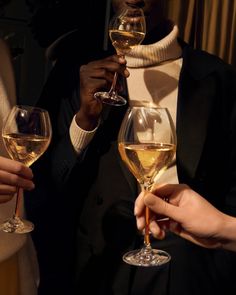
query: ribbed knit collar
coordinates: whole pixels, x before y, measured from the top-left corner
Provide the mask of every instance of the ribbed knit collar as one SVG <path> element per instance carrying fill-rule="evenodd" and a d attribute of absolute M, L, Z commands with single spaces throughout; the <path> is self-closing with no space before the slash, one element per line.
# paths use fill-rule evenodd
<path fill-rule="evenodd" d="M 172 31 L 164 38 L 155 43 L 146 45 L 139 45 L 134 47 L 125 57 L 127 61 L 127 66 L 133 68 L 146 67 L 156 65 L 160 63 L 165 61 L 179 58 L 182 54 L 182 50 L 177 40 L 178 34 L 178 29 L 177 25 L 173 25 Z"/>

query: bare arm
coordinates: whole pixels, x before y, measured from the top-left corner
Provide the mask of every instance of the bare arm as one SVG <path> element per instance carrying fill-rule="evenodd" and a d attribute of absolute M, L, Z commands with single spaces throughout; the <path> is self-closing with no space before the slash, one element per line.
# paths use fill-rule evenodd
<path fill-rule="evenodd" d="M 229 250 L 236 251 L 236 218 L 227 215 L 218 210 L 202 197 L 186 185 L 165 185 L 156 188 L 153 192 L 145 195 L 142 192 L 138 197 L 135 206 L 135 213 L 137 221 L 137 226 L 140 231 L 144 228 L 144 211 L 145 205 L 149 207 L 151 211 L 151 215 L 150 230 L 156 238 L 163 239 L 165 236 L 165 231 L 169 230 L 182 237 L 194 243 L 207 248 L 223 248 Z M 170 220 L 158 224 L 155 219 L 158 219 L 158 214 L 164 215 L 170 218 Z M 167 197 L 169 200 L 169 204 L 162 199 Z"/>

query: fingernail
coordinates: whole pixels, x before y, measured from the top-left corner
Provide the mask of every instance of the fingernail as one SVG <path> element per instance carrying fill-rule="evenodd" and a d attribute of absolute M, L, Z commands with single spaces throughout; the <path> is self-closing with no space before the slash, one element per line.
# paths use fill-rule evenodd
<path fill-rule="evenodd" d="M 136 224 L 138 229 L 140 230 L 140 221 L 138 220 L 136 220 Z"/>
<path fill-rule="evenodd" d="M 121 63 L 125 63 L 126 61 L 124 57 L 122 56 L 119 57 L 119 62 Z"/>
<path fill-rule="evenodd" d="M 130 75 L 129 71 L 126 69 L 124 71 L 125 77 L 129 77 Z"/>

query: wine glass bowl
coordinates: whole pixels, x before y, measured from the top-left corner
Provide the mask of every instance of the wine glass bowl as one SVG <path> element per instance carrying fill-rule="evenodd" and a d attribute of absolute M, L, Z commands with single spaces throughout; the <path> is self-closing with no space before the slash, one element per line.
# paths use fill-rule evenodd
<path fill-rule="evenodd" d="M 142 9 L 134 6 L 127 6 L 121 11 L 113 16 L 109 24 L 109 36 L 111 40 L 112 44 L 116 51 L 118 55 L 123 56 L 129 52 L 134 47 L 140 44 L 143 40 L 145 36 L 146 32 L 146 28 L 145 17 Z M 121 106 L 126 104 L 126 99 L 117 93 L 116 84 L 118 76 L 119 74 L 115 73 L 111 87 L 108 92 L 104 91 L 96 92 L 94 95 L 95 98 L 101 100 L 103 103 L 116 106 Z"/>
<path fill-rule="evenodd" d="M 123 160 L 140 185 L 143 191 L 150 191 L 162 173 L 167 169 L 174 159 L 176 150 L 176 137 L 174 125 L 170 115 L 166 108 L 156 107 L 134 107 L 129 108 L 122 122 L 118 137 L 118 149 Z M 146 222 L 143 248 L 131 251 L 123 255 L 123 260 L 127 263 L 138 266 L 159 266 L 168 262 L 171 258 L 167 252 L 157 249 L 152 249 L 150 241 L 149 220 L 149 210 L 146 206 L 145 211 L 145 218 Z"/>
<path fill-rule="evenodd" d="M 3 125 L 2 132 L 3 142 L 8 153 L 11 158 L 24 164 L 29 167 L 34 162 L 45 152 L 49 145 L 51 139 L 52 133 L 50 120 L 48 112 L 46 110 L 39 108 L 30 106 L 16 105 L 12 109 Z M 19 188 L 17 188 L 16 208 L 12 218 L 10 218 L 0 225 L 1 230 L 11 233 L 26 233 L 31 231 L 34 229 L 34 225 L 30 221 L 24 220 L 20 218 L 19 208 L 20 202 Z"/>
<path fill-rule="evenodd" d="M 129 52 L 133 47 L 139 45 L 143 40 L 145 36 L 146 29 L 145 20 L 142 9 L 138 8 L 129 8 L 122 11 L 118 16 L 116 15 L 111 19 L 109 27 L 109 36 L 111 40 L 113 46 L 116 50 L 117 54 L 123 56 Z"/>

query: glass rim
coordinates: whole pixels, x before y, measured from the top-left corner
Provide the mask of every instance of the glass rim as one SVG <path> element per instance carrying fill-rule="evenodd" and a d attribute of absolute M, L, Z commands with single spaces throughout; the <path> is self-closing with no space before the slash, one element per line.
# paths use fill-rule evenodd
<path fill-rule="evenodd" d="M 37 111 L 46 112 L 48 113 L 48 110 L 45 109 L 37 106 L 29 105 L 19 104 L 17 104 L 12 107 L 14 108 L 18 108 L 24 110 L 24 109 L 27 110 L 33 110 Z"/>
<path fill-rule="evenodd" d="M 149 109 L 147 108 L 152 109 L 161 109 L 168 110 L 168 108 L 163 106 L 153 105 L 139 105 L 141 106 L 133 105 L 135 106 L 130 106 L 127 108 L 132 109 L 143 109 L 141 108 L 145 109 Z"/>

